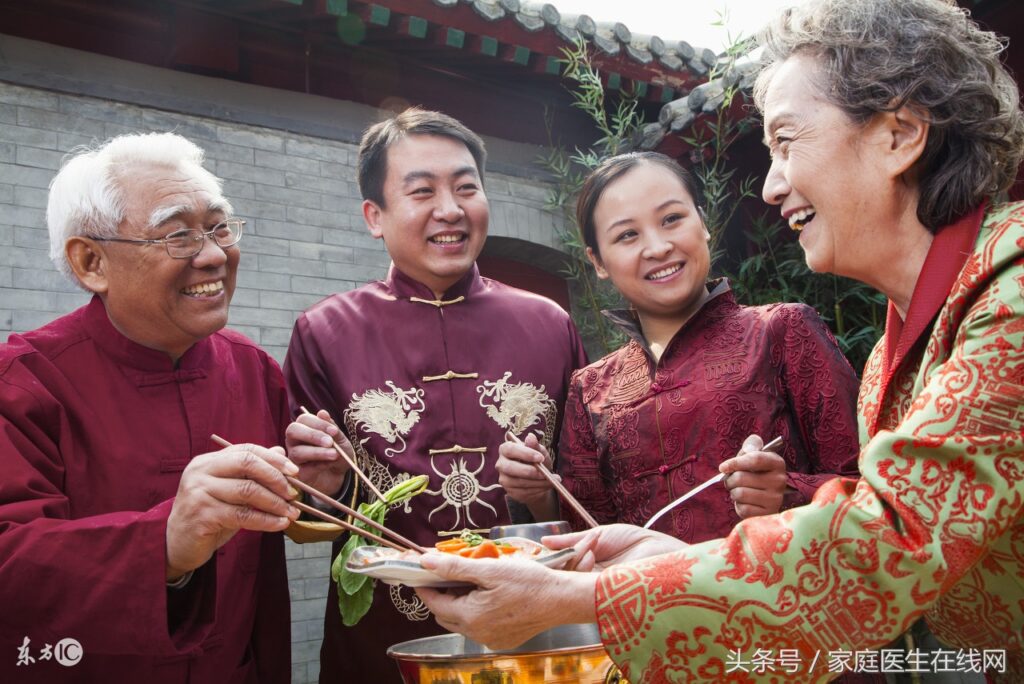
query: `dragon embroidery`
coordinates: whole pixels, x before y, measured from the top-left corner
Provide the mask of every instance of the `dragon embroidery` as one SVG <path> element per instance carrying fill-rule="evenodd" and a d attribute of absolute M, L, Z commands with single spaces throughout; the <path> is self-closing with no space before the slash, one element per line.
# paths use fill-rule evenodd
<path fill-rule="evenodd" d="M 545 429 L 543 441 L 545 445 L 550 445 L 556 412 L 556 404 L 547 394 L 543 384 L 538 388 L 529 382 L 517 383 L 508 382 L 513 374 L 509 370 L 498 380 L 493 382 L 485 381 L 476 388 L 480 396 L 480 406 L 485 408 L 487 415 L 502 428 L 520 436 L 528 429 L 543 422 Z"/>
<path fill-rule="evenodd" d="M 405 437 L 419 420 L 422 412 L 425 408 L 423 400 L 423 389 L 411 388 L 407 390 L 399 388 L 391 381 L 387 381 L 386 385 L 391 388 L 392 392 L 385 392 L 380 389 L 369 389 L 360 396 L 354 393 L 345 414 L 346 424 L 380 436 L 390 444 L 400 444 L 398 448 L 386 448 L 384 452 L 385 456 L 392 457 L 405 451 L 406 447 Z M 365 444 L 370 438 L 366 437 L 360 440 L 360 444 Z"/>

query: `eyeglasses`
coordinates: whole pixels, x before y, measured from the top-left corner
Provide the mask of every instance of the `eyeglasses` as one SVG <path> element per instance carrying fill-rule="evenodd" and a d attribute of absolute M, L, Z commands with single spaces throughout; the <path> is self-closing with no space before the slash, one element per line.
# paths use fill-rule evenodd
<path fill-rule="evenodd" d="M 176 231 L 160 239 L 138 239 L 89 236 L 92 240 L 130 243 L 163 244 L 171 258 L 186 259 L 194 257 L 202 251 L 205 238 L 210 238 L 220 247 L 224 249 L 234 246 L 239 242 L 242 236 L 244 220 L 236 218 L 232 218 L 219 223 L 208 231 L 202 231 L 195 229 L 189 229 Z"/>

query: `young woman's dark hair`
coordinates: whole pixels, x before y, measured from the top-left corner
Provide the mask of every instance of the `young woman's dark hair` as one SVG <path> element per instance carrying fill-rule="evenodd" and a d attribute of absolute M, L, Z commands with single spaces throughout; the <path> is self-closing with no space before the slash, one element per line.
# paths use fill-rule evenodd
<path fill-rule="evenodd" d="M 663 166 L 677 176 L 699 210 L 702 204 L 701 196 L 695 180 L 691 174 L 673 159 L 663 154 L 654 152 L 633 152 L 615 156 L 607 159 L 596 168 L 587 179 L 582 188 L 577 201 L 576 218 L 585 245 L 591 249 L 596 257 L 600 258 L 594 223 L 594 215 L 597 204 L 606 187 L 631 170 L 645 163 L 657 164 Z"/>

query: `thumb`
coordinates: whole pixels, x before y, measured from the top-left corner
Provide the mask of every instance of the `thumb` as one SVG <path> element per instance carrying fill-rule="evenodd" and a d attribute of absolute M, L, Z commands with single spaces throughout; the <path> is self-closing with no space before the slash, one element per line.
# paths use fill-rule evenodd
<path fill-rule="evenodd" d="M 556 535 L 546 535 L 542 537 L 541 542 L 546 547 L 554 550 L 558 550 L 575 546 L 581 540 L 591 533 L 588 529 L 584 531 L 574 532 Z"/>
<path fill-rule="evenodd" d="M 741 452 L 753 452 L 760 451 L 764 444 L 763 439 L 758 435 L 754 434 L 747 437 L 741 448 Z"/>
<path fill-rule="evenodd" d="M 485 569 L 487 559 L 466 559 L 450 553 L 428 552 L 420 557 L 419 562 L 422 567 L 447 580 L 464 581 L 474 584 L 480 584 L 479 580 L 487 574 L 480 571 Z"/>

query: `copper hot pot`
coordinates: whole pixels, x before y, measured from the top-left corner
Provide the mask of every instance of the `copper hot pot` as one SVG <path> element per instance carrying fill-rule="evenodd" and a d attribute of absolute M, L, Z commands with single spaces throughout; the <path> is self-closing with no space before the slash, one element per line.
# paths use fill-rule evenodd
<path fill-rule="evenodd" d="M 413 640 L 397 644 L 388 649 L 387 654 L 396 660 L 405 684 L 628 684 L 608 657 L 600 640 L 597 626 L 593 624 L 562 625 L 537 635 L 516 649 L 495 652 L 456 633 Z"/>

